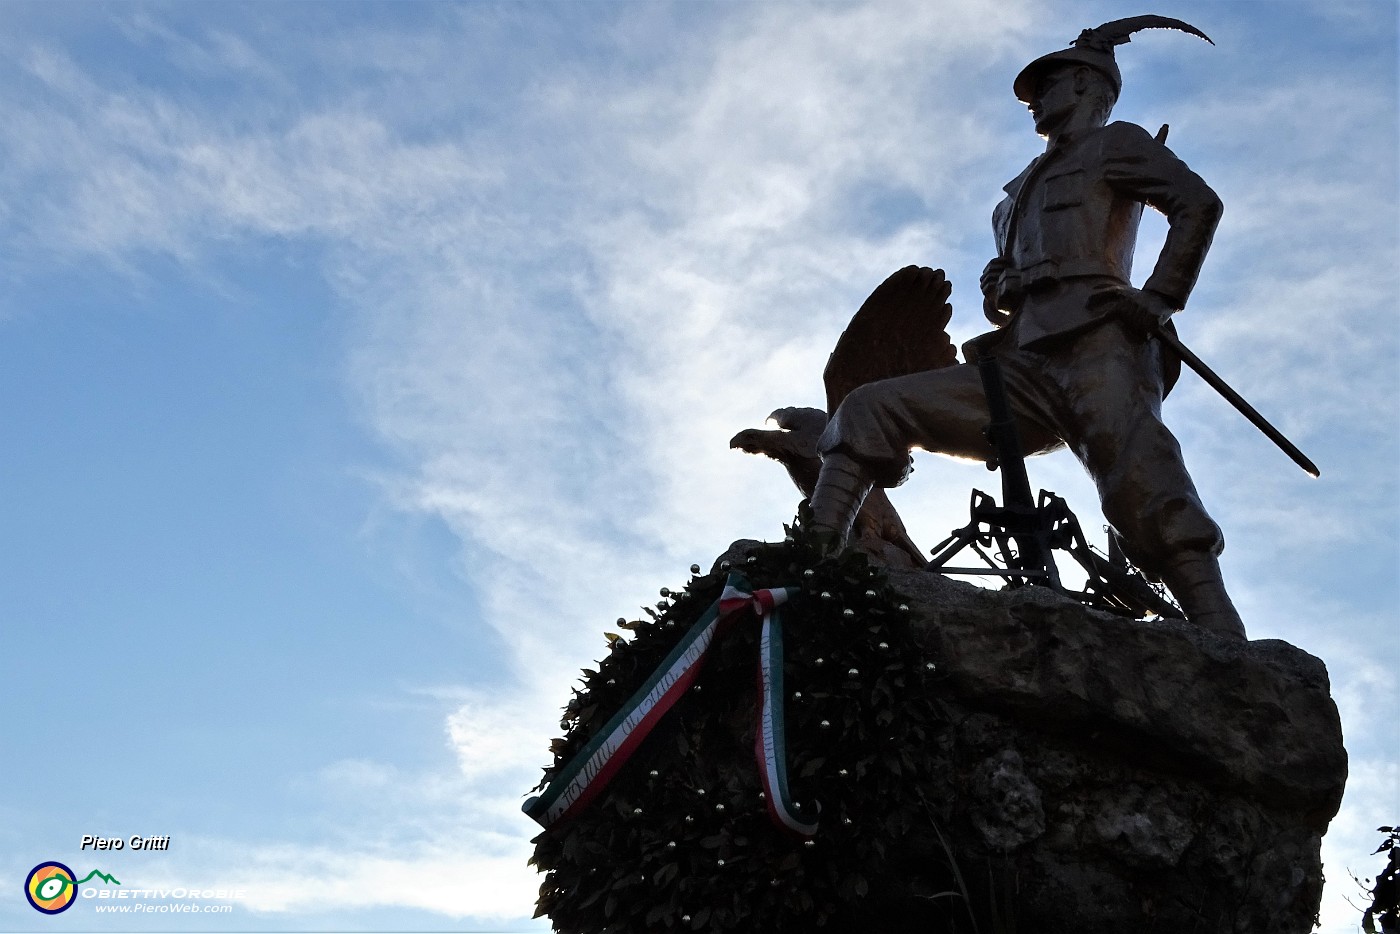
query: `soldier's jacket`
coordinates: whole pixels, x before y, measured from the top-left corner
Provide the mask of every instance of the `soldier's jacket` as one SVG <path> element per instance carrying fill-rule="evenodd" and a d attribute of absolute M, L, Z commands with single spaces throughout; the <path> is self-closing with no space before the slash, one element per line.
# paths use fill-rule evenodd
<path fill-rule="evenodd" d="M 1151 205 L 1167 217 L 1170 229 L 1157 263 L 1143 288 L 1160 293 L 1178 308 L 1183 307 L 1194 285 L 1222 212 L 1222 203 L 1210 187 L 1167 148 L 1135 124 L 1116 122 L 1086 133 L 1043 154 L 1005 188 L 1007 196 L 995 209 L 993 221 L 999 255 L 1009 258 L 1022 291 L 1032 295 L 1055 284 L 1085 276 L 1129 285 L 1133 255 L 1143 204 Z M 1108 313 L 1076 302 L 1027 302 L 1015 320 L 1016 341 L 1020 345 L 1085 329 Z"/>

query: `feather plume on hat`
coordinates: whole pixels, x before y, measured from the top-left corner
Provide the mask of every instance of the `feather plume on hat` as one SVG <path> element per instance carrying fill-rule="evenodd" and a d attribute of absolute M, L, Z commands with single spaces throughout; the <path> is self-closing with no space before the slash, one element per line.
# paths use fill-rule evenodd
<path fill-rule="evenodd" d="M 1020 101 L 1029 103 L 1039 77 L 1050 68 L 1071 65 L 1083 65 L 1094 69 L 1109 78 L 1116 94 L 1121 91 L 1122 78 L 1114 56 L 1115 47 L 1129 42 L 1133 33 L 1146 29 L 1172 29 L 1194 35 L 1214 45 L 1213 41 L 1201 30 L 1179 19 L 1152 14 L 1148 14 L 1111 21 L 1090 29 L 1084 29 L 1070 48 L 1050 53 L 1033 61 L 1020 72 L 1013 83 L 1013 90 Z"/>

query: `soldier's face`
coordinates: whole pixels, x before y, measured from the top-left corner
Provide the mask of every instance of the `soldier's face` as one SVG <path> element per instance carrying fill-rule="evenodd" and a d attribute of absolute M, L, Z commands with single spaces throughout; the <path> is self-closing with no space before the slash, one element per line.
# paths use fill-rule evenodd
<path fill-rule="evenodd" d="M 1077 69 L 1068 67 L 1049 70 L 1037 81 L 1035 90 L 1028 105 L 1037 131 L 1041 136 L 1048 136 L 1074 113 L 1081 96 L 1076 85 L 1075 76 Z"/>

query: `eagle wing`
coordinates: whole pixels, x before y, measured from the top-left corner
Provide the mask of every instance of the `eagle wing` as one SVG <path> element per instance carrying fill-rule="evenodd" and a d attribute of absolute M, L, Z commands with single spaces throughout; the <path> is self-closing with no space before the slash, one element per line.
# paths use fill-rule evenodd
<path fill-rule="evenodd" d="M 957 362 L 956 351 L 946 329 L 953 310 L 947 300 L 952 290 L 943 270 L 910 265 L 890 275 L 863 303 L 837 342 L 824 371 L 828 413 L 833 413 L 848 393 L 868 382 L 949 366 Z"/>

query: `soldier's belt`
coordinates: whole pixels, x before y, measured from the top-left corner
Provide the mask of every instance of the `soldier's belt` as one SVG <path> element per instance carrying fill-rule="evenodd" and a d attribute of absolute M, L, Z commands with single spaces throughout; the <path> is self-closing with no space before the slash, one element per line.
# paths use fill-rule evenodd
<path fill-rule="evenodd" d="M 1066 279 L 1086 277 L 1107 277 L 1126 283 L 1127 278 L 1122 271 L 1098 260 L 1056 260 L 1048 259 L 1008 272 L 1008 280 L 1014 279 L 1020 291 L 1031 292 L 1048 288 Z"/>

